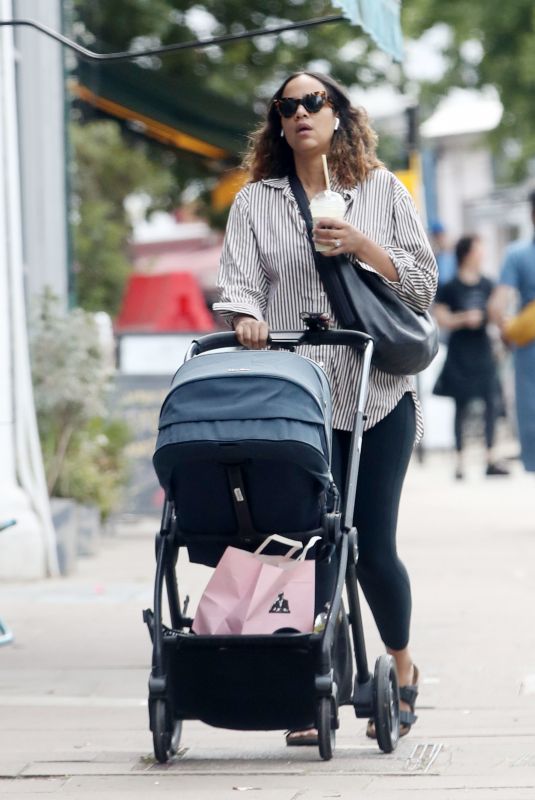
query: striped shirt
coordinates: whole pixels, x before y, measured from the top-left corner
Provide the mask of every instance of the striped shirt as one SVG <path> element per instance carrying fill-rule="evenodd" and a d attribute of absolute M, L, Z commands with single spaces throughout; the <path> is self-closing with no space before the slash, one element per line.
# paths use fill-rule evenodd
<path fill-rule="evenodd" d="M 220 300 L 213 307 L 230 321 L 235 314 L 246 314 L 267 322 L 272 330 L 302 330 L 304 325 L 299 312 L 328 312 L 335 328 L 340 327 L 319 278 L 305 223 L 286 177 L 248 183 L 237 195 L 230 212 L 221 259 L 218 281 Z M 436 262 L 411 197 L 399 180 L 386 169 L 378 168 L 371 172 L 365 182 L 351 189 L 344 189 L 336 184 L 331 187 L 342 194 L 346 202 L 345 220 L 387 251 L 399 275 L 399 280 L 394 282 L 380 276 L 407 304 L 417 310 L 427 310 L 435 295 L 438 272 Z M 322 346 L 305 346 L 299 352 L 314 359 L 323 367 L 330 381 L 333 400 L 333 422 L 335 429 L 352 430 L 356 404 L 356 393 L 361 373 L 362 355 L 350 348 Z M 406 392 L 412 392 L 417 412 L 417 441 L 423 433 L 422 416 L 412 377 L 391 375 L 371 367 L 365 429 L 371 428 L 391 412 Z M 377 272 L 372 266 L 359 262 L 363 268 Z"/>

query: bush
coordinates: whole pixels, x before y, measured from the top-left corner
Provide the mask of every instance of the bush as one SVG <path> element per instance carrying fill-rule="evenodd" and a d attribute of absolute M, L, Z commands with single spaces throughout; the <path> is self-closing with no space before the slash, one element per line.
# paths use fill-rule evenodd
<path fill-rule="evenodd" d="M 77 308 L 65 314 L 61 313 L 57 299 L 45 292 L 31 324 L 30 341 L 35 402 L 46 476 L 49 493 L 59 497 L 70 497 L 82 503 L 97 505 L 103 518 L 109 515 L 116 506 L 127 477 L 124 449 L 130 438 L 129 429 L 123 421 L 106 419 L 106 399 L 113 371 L 107 366 L 99 340 L 99 333 L 92 314 Z"/>
<path fill-rule="evenodd" d="M 101 418 L 92 418 L 81 431 L 74 434 L 71 441 L 71 445 L 67 450 L 63 464 L 55 489 L 56 496 L 73 498 L 79 502 L 93 504 L 98 507 L 103 519 L 109 516 L 117 506 L 121 497 L 121 492 L 127 476 L 126 462 L 124 451 L 131 438 L 128 426 L 120 420 L 105 420 Z"/>

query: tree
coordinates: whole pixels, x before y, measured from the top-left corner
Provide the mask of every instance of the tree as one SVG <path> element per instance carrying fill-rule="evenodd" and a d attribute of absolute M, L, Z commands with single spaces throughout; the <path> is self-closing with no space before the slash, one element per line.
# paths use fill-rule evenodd
<path fill-rule="evenodd" d="M 511 3 L 495 0 L 467 3 L 463 0 L 403 0 L 402 24 L 406 38 L 417 38 L 438 24 L 448 26 L 451 36 L 443 51 L 446 67 L 443 79 L 430 85 L 423 76 L 419 83 L 424 107 L 431 108 L 451 86 L 482 87 L 492 84 L 498 91 L 506 110 L 494 138 L 495 148 L 517 153 L 514 160 L 517 176 L 525 172 L 527 160 L 535 156 L 535 127 L 533 123 L 532 99 L 535 88 L 535 6 L 531 0 L 515 0 Z M 404 84 L 401 70 L 375 48 L 369 37 L 346 21 L 273 37 L 259 38 L 206 49 L 192 50 L 142 62 L 149 68 L 161 70 L 162 75 L 178 75 L 190 82 L 202 81 L 207 87 L 250 103 L 267 98 L 282 76 L 297 68 L 321 66 L 347 85 L 369 86 L 382 81 L 401 88 Z M 73 0 L 76 18 L 86 41 L 103 50 L 116 50 L 191 40 L 200 35 L 215 35 L 264 27 L 283 21 L 297 21 L 336 12 L 328 0 L 227 0 L 202 0 L 193 7 L 190 0 L 117 0 L 112 4 L 103 0 Z M 179 181 L 184 160 L 177 160 L 176 174 Z"/>
<path fill-rule="evenodd" d="M 343 21 L 288 33 L 233 42 L 219 47 L 200 48 L 166 55 L 161 58 L 144 58 L 137 62 L 160 77 L 178 78 L 190 86 L 198 85 L 233 100 L 233 114 L 236 104 L 263 114 L 266 102 L 285 75 L 293 71 L 306 68 L 329 72 L 346 85 L 372 85 L 385 80 L 397 85 L 401 79 L 401 70 L 390 58 L 375 48 L 369 36 L 347 21 Z M 231 0 L 204 0 L 193 6 L 190 0 L 118 0 L 74 0 L 73 30 L 83 43 L 100 52 L 147 48 L 204 37 L 264 28 L 285 22 L 299 21 L 337 13 L 328 0 Z M 227 212 L 214 212 L 210 206 L 210 193 L 219 176 L 213 162 L 179 152 L 172 155 L 160 145 L 146 141 L 145 151 L 155 163 L 164 161 L 173 178 L 167 201 L 168 207 L 179 204 L 182 191 L 197 185 L 199 210 L 215 227 L 223 227 Z M 98 274 L 105 283 L 116 272 L 106 264 L 122 233 L 110 224 L 105 231 L 109 241 L 102 242 L 101 218 L 108 216 L 104 206 L 87 204 L 80 211 L 88 226 L 80 247 L 100 250 Z M 97 282 L 86 288 L 82 275 L 80 281 L 80 296 L 86 298 L 89 292 L 97 305 L 101 300 L 96 291 L 114 292 L 113 287 L 97 289 Z M 94 118 L 93 110 L 82 104 L 80 110 L 85 120 Z M 125 272 L 127 265 L 113 256 L 117 272 Z M 78 249 L 80 262 L 87 262 L 87 254 Z M 134 136 L 123 127 L 123 136 Z M 122 284 L 118 276 L 116 286 Z"/>
<path fill-rule="evenodd" d="M 114 316 L 118 310 L 130 266 L 127 252 L 131 228 L 124 204 L 125 197 L 135 192 L 144 192 L 151 198 L 150 207 L 166 206 L 173 183 L 172 175 L 162 164 L 147 157 L 142 139 L 132 143 L 125 143 L 118 124 L 112 121 L 98 121 L 83 125 L 74 123 L 70 129 L 74 155 L 72 172 L 73 204 L 74 255 L 76 268 L 76 294 L 79 305 L 89 311 L 104 310 Z"/>
<path fill-rule="evenodd" d="M 370 85 L 385 79 L 398 82 L 400 73 L 389 57 L 377 51 L 369 36 L 346 21 L 276 35 L 238 41 L 226 45 L 189 50 L 142 61 L 146 67 L 160 70 L 163 75 L 175 75 L 194 84 L 201 82 L 208 88 L 224 95 L 230 95 L 248 106 L 259 98 L 267 98 L 283 76 L 294 70 L 315 64 L 329 71 L 346 85 Z M 103 0 L 74 0 L 75 18 L 86 42 L 103 51 L 135 49 L 193 40 L 201 36 L 213 36 L 265 28 L 286 22 L 296 22 L 337 13 L 328 0 L 232 0 L 204 0 L 194 5 L 188 0 L 115 0 L 114 4 Z"/>
<path fill-rule="evenodd" d="M 512 176 L 519 178 L 525 176 L 528 160 L 535 158 L 535 115 L 533 101 L 535 90 L 535 5 L 532 0 L 515 0 L 509 3 L 498 0 L 467 3 L 461 0 L 404 0 L 403 26 L 407 36 L 417 37 L 438 23 L 448 26 L 450 37 L 443 51 L 446 67 L 442 80 L 434 84 L 424 83 L 422 87 L 424 99 L 436 98 L 454 86 L 480 88 L 491 85 L 497 89 L 504 108 L 504 114 L 500 125 L 494 136 L 495 147 L 511 154 Z"/>

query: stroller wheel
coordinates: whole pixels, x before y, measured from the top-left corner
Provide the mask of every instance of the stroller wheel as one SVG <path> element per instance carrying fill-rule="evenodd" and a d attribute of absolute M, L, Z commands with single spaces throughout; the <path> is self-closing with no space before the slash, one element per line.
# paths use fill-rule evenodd
<path fill-rule="evenodd" d="M 167 719 L 165 703 L 162 699 L 154 700 L 152 729 L 153 733 L 153 746 L 155 757 L 159 763 L 166 763 L 173 756 L 177 754 L 180 741 L 182 726 L 182 720 L 174 720 L 172 731 L 167 730 Z"/>
<path fill-rule="evenodd" d="M 373 683 L 373 697 L 374 719 L 378 745 L 384 753 L 390 753 L 394 751 L 398 743 L 399 737 L 399 691 L 396 667 L 392 656 L 384 654 L 379 657 L 376 662 Z"/>
<path fill-rule="evenodd" d="M 318 742 L 320 756 L 324 760 L 331 760 L 335 747 L 335 730 L 336 720 L 333 714 L 335 707 L 335 701 L 331 698 L 323 697 L 318 701 L 317 714 Z"/>

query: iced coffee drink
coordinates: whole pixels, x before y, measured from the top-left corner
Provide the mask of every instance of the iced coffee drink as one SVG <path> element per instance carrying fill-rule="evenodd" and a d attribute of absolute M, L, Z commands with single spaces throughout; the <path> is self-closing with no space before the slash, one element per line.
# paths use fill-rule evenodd
<path fill-rule="evenodd" d="M 344 218 L 346 207 L 344 199 L 339 193 L 330 190 L 326 190 L 314 196 L 310 201 L 310 211 L 314 225 L 319 218 L 329 219 L 343 220 Z M 316 244 L 315 247 L 318 252 L 324 252 L 334 248 L 325 245 L 320 245 Z"/>

